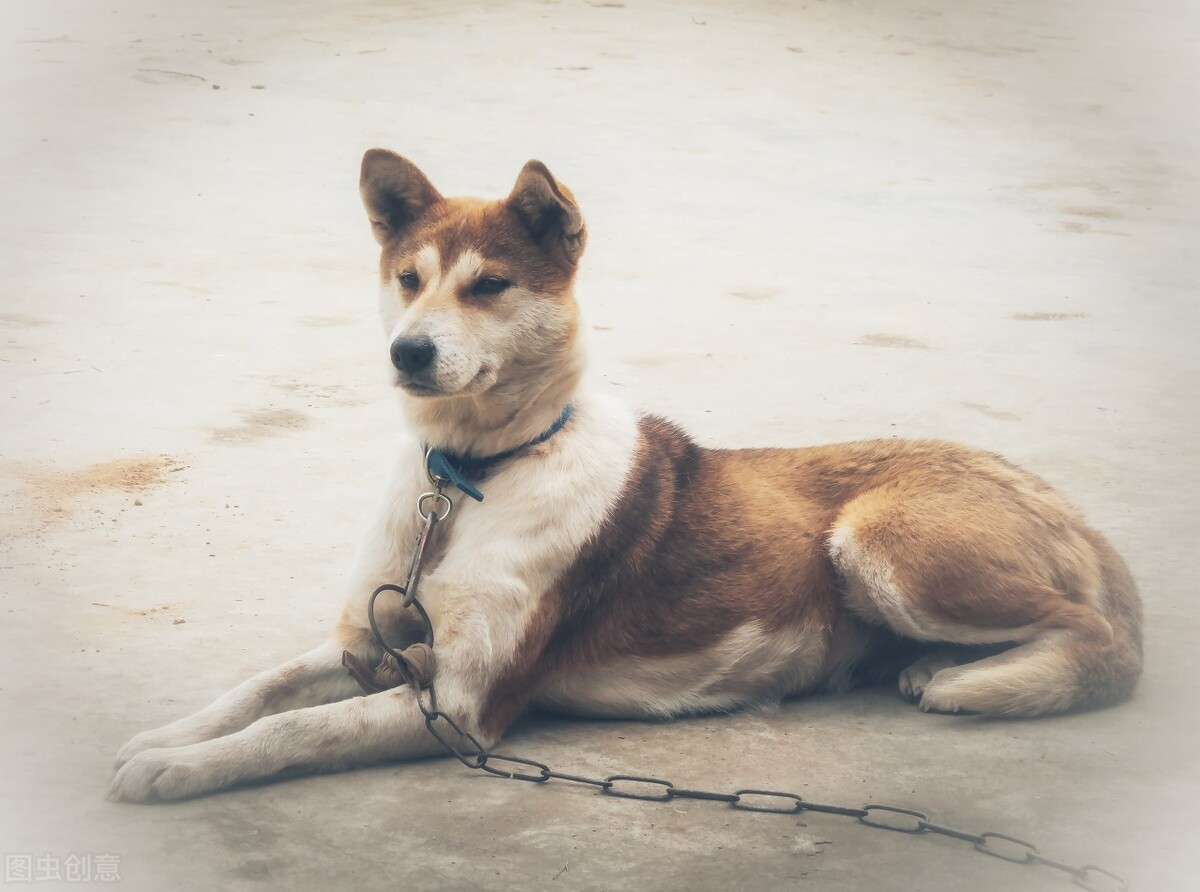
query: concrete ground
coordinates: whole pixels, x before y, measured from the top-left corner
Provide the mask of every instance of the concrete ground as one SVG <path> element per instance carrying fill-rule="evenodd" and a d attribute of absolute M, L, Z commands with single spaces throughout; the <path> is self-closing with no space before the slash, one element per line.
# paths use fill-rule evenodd
<path fill-rule="evenodd" d="M 114 867 L 128 889 L 589 889 L 1060 890 L 1067 877 L 982 856 L 958 841 L 874 831 L 841 817 L 742 814 L 713 803 L 645 804 L 479 777 L 445 760 L 295 780 L 173 805 L 135 806 L 104 802 L 113 753 L 130 735 L 192 711 L 240 680 L 319 641 L 337 614 L 335 596 L 397 423 L 375 311 L 375 250 L 355 192 L 360 152 L 380 144 L 412 156 L 447 193 L 504 194 L 527 157 L 541 157 L 577 194 L 592 231 L 580 284 L 597 376 L 636 405 L 681 419 L 707 444 L 797 444 L 887 435 L 952 437 L 1001 451 L 1060 485 L 1126 555 L 1143 588 L 1148 618 L 1148 671 L 1134 701 L 1110 710 L 1024 723 L 923 715 L 888 689 L 790 703 L 776 713 L 661 724 L 532 719 L 513 730 L 505 747 L 576 771 L 653 773 L 690 787 L 776 787 L 832 802 L 912 805 L 951 825 L 1029 838 L 1054 858 L 1115 869 L 1140 890 L 1197 889 L 1196 599 L 1197 293 L 1200 16 L 1188 0 L 753 2 L 198 2 L 5 0 L 2 15 L 0 271 L 0 611 L 0 842 L 9 882 L 28 866 L 38 887 L 72 886 L 87 855 L 95 882 Z"/>

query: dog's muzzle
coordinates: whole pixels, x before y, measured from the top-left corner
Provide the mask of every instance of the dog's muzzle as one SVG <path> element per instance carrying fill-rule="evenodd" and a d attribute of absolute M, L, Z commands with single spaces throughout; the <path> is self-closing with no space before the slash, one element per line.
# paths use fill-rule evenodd
<path fill-rule="evenodd" d="M 391 345 L 390 356 L 392 363 L 398 372 L 397 383 L 416 392 L 430 392 L 438 389 L 433 380 L 433 372 L 437 355 L 437 347 L 429 337 L 398 337 Z"/>

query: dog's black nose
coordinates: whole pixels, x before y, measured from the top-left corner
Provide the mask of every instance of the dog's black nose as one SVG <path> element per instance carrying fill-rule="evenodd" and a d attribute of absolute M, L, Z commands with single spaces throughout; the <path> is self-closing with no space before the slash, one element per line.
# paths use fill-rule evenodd
<path fill-rule="evenodd" d="M 432 340 L 426 337 L 414 337 L 410 338 L 399 338 L 392 343 L 390 350 L 390 354 L 393 365 L 402 372 L 411 376 L 427 369 L 431 364 L 436 353 L 436 348 Z"/>

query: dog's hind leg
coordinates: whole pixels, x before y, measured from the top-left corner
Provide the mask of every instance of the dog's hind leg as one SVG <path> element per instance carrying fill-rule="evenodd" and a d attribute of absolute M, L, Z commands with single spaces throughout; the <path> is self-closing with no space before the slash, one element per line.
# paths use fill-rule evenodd
<path fill-rule="evenodd" d="M 996 655 L 974 662 L 938 669 L 925 683 L 919 698 L 920 709 L 929 712 L 957 713 L 961 711 L 1001 716 L 1030 716 L 1065 711 L 1076 704 L 1078 681 L 1078 650 L 1087 646 L 1086 641 L 1073 631 L 1061 630 L 1047 633 Z"/>
<path fill-rule="evenodd" d="M 1142 669 L 1141 614 L 1132 580 L 1117 555 L 1097 535 L 1096 542 L 1104 572 L 1104 582 L 1100 599 L 1106 624 L 1099 628 L 1086 614 L 1073 623 L 1071 616 L 1059 617 L 1057 626 L 1051 624 L 1030 640 L 990 657 L 937 671 L 925 686 L 919 705 L 924 711 L 949 712 L 967 711 L 1000 716 L 1032 716 L 1113 703 L 1130 696 Z"/>
<path fill-rule="evenodd" d="M 846 505 L 830 531 L 829 554 L 843 581 L 845 605 L 867 621 L 885 625 L 904 637 L 933 644 L 1006 646 L 1004 651 L 956 666 L 941 657 L 921 659 L 900 677 L 901 692 L 919 698 L 922 710 L 946 712 L 974 712 L 999 716 L 1035 716 L 1117 701 L 1129 695 L 1141 670 L 1140 609 L 1133 583 L 1119 558 L 1101 537 L 1038 490 L 1027 497 L 1042 502 L 1013 508 L 999 494 L 984 490 L 971 499 L 940 493 L 934 498 L 871 491 Z"/>

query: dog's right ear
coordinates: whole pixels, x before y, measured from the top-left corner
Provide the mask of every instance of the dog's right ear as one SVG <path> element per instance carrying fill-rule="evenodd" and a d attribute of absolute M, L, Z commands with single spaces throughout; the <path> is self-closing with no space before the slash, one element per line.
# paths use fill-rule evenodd
<path fill-rule="evenodd" d="M 442 200 L 442 196 L 423 173 L 408 160 L 388 150 L 373 148 L 366 152 L 362 161 L 360 179 L 360 191 L 376 239 L 382 246 L 407 228 L 431 206 Z"/>

